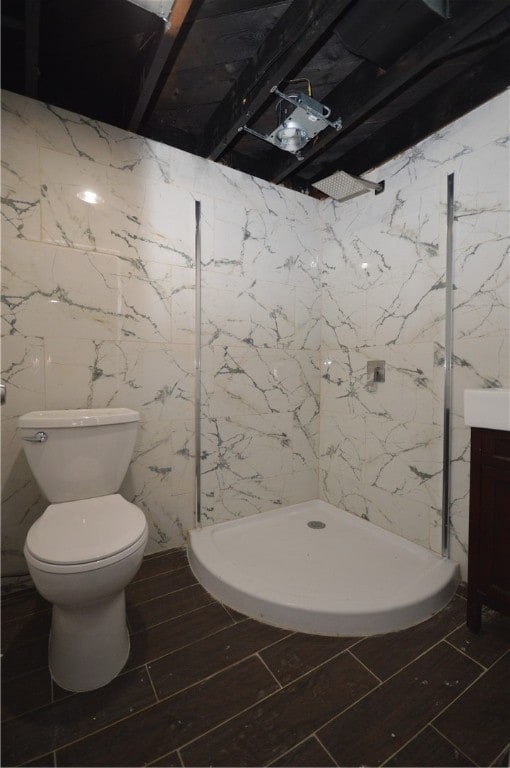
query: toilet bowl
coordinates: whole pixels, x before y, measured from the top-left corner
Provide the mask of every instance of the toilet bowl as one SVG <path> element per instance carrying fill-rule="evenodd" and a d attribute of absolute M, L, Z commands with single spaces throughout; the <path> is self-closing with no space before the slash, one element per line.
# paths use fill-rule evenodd
<path fill-rule="evenodd" d="M 39 593 L 52 603 L 52 621 L 49 644 L 49 666 L 53 679 L 63 688 L 74 692 L 91 690 L 107 684 L 121 671 L 127 660 L 130 646 L 125 613 L 125 589 L 140 567 L 148 537 L 147 521 L 141 510 L 115 492 L 123 479 L 133 451 L 138 414 L 127 409 L 95 409 L 86 410 L 33 412 L 20 418 L 19 425 L 28 461 L 39 484 L 51 503 L 29 530 L 25 543 L 24 552 L 30 574 Z M 103 495 L 91 495 L 99 487 Z M 85 497 L 76 499 L 76 489 Z"/>

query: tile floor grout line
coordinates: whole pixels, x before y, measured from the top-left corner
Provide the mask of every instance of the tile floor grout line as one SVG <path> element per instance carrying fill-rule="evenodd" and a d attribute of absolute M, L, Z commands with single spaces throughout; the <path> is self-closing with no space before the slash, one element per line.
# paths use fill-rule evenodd
<path fill-rule="evenodd" d="M 338 768 L 339 764 L 329 750 L 324 744 L 317 733 L 313 733 L 317 741 L 324 750 L 328 756 L 329 756 L 333 763 Z"/>
<path fill-rule="evenodd" d="M 211 679 L 218 674 L 234 667 L 252 657 L 257 656 L 282 690 L 285 684 L 281 684 L 269 667 L 259 655 L 259 653 L 286 639 L 286 637 L 258 648 L 236 660 L 229 663 L 225 666 L 218 669 L 204 677 L 183 687 L 164 697 L 158 697 L 158 701 L 162 702 L 177 694 L 187 690 L 198 684 Z M 214 635 L 232 628 L 230 625 L 219 630 Z M 160 657 L 156 659 L 148 661 L 144 664 L 149 665 L 154 661 L 158 661 L 165 657 Z M 207 639 L 213 636 L 209 635 L 201 639 Z M 231 626 L 235 626 L 243 622 L 238 622 Z M 200 639 L 194 642 L 199 643 Z M 181 648 L 175 650 L 178 651 L 183 649 Z M 185 645 L 183 648 L 190 647 Z M 171 655 L 172 652 L 165 655 Z"/>
<path fill-rule="evenodd" d="M 140 585 L 145 585 L 153 580 L 165 578 L 189 569 L 189 566 L 186 564 L 177 568 L 167 571 L 163 571 L 159 573 L 136 580 L 131 581 L 126 589 Z M 196 580 L 185 586 L 191 586 L 195 584 L 199 584 L 200 583 Z M 129 589 L 130 592 L 135 591 L 134 589 Z M 180 589 L 183 587 L 179 587 L 176 589 Z"/>
<path fill-rule="evenodd" d="M 38 760 L 44 756 L 47 755 L 51 755 L 53 760 L 53 768 L 55 768 L 56 764 L 56 749 L 50 749 L 50 750 L 33 756 L 29 758 L 30 759 L 24 761 L 23 765 L 26 765 L 27 762 L 31 762 L 34 760 Z M 18 765 L 18 763 L 15 764 Z"/>
<path fill-rule="evenodd" d="M 160 557 L 165 556 L 173 552 L 178 552 L 184 549 L 184 547 L 173 547 L 166 549 L 144 555 L 144 560 L 150 560 L 157 559 Z"/>
<path fill-rule="evenodd" d="M 283 690 L 292 685 L 303 677 L 310 674 L 336 657 L 347 651 L 353 659 L 366 669 L 369 674 L 375 679 L 381 680 L 363 661 L 356 656 L 356 647 L 365 639 L 364 637 L 356 639 L 353 638 L 354 642 L 349 646 L 313 667 L 284 685 L 281 684 L 265 662 L 261 655 L 264 649 L 278 644 L 283 642 L 296 633 L 291 633 L 265 646 L 233 663 L 213 673 L 207 678 L 202 678 L 189 686 L 166 697 L 162 701 L 170 699 L 174 696 L 183 691 L 193 687 L 231 667 L 241 663 L 252 656 L 257 657 L 275 680 L 278 684 L 279 688 L 258 701 L 256 701 L 225 720 L 210 730 L 214 731 L 222 727 L 233 719 L 239 716 L 244 712 L 255 707 L 262 702 L 278 694 L 279 690 Z M 443 641 L 452 651 L 458 653 L 468 659 L 471 663 L 476 664 L 480 671 L 476 678 L 468 685 L 450 702 L 439 712 L 435 715 L 432 720 L 416 733 L 397 750 L 394 755 L 401 751 L 419 734 L 428 726 L 437 734 L 461 753 L 465 752 L 462 750 L 444 734 L 439 729 L 434 723 L 447 710 L 451 707 L 474 685 L 484 678 L 490 668 L 502 660 L 510 651 L 504 651 L 488 668 L 475 659 L 454 645 L 449 639 L 459 628 L 464 626 L 464 622 L 457 627 L 445 633 L 440 639 L 433 643 L 409 662 L 400 668 L 381 683 L 381 685 L 390 680 L 402 671 L 436 647 Z M 157 705 L 161 701 L 157 695 L 152 677 L 149 671 L 149 664 L 152 662 L 147 661 L 136 667 L 129 669 L 128 673 L 144 667 L 147 671 L 149 680 L 153 690 L 156 695 L 156 701 L 151 704 L 125 716 L 91 733 L 83 735 L 69 744 L 77 743 L 98 732 L 112 728 L 118 723 L 145 710 Z M 232 617 L 226 607 L 222 606 L 225 610 L 231 622 L 227 625 L 216 630 L 180 648 L 184 648 L 206 639 L 220 632 L 227 630 L 241 622 Z M 195 737 L 185 745 L 179 747 L 165 754 L 176 753 L 181 764 L 184 765 L 181 753 L 182 749 L 202 738 L 210 731 Z M 329 756 L 329 753 L 320 740 L 315 730 L 309 734 L 306 738 L 296 744 L 284 753 L 284 755 L 290 752 L 308 739 L 315 738 L 321 747 Z M 333 720 L 345 711 L 353 706 L 358 702 L 362 700 L 366 696 L 362 696 L 334 717 Z M 53 764 L 56 765 L 56 752 L 66 748 L 63 746 L 52 752 Z M 187 587 L 182 587 L 178 590 L 174 590 L 170 595 L 193 586 L 192 584 Z M 164 656 L 169 655 L 181 649 L 174 649 L 165 653 Z M 375 685 L 366 695 L 373 693 L 379 686 Z M 51 682 L 51 696 L 53 701 L 54 695 L 53 682 Z M 165 621 L 171 622 L 173 618 L 177 618 L 184 614 L 180 614 Z M 49 703 L 41 707 L 51 707 L 51 703 L 58 703 L 59 699 L 58 701 Z M 161 758 L 156 758 L 150 764 L 160 761 Z M 390 761 L 393 756 L 391 756 L 385 761 L 385 765 Z M 10 680 L 13 681 L 22 676 L 18 675 Z M 319 729 L 323 728 L 325 724 L 320 724 Z M 500 754 L 504 755 L 507 748 Z M 200 610 L 200 607 L 192 610 Z M 243 617 L 242 621 L 248 620 Z M 37 672 L 37 669 L 30 672 Z M 332 756 L 329 757 L 335 762 Z M 498 760 L 499 755 L 494 759 Z M 153 661 L 157 661 L 156 657 Z"/>
<path fill-rule="evenodd" d="M 133 712 L 126 713 L 125 715 L 101 727 L 86 733 L 71 741 L 66 742 L 61 745 L 54 747 L 52 750 L 56 758 L 56 753 L 60 750 L 64 749 L 89 737 L 115 726 L 119 723 L 137 715 L 155 706 L 161 702 L 158 701 L 154 701 Z M 29 758 L 29 762 L 47 753 L 45 752 L 39 755 L 35 755 Z M 138 670 L 142 669 L 142 666 L 134 669 Z M 74 696 L 78 694 L 70 694 Z M 44 705 L 47 707 L 52 705 Z M 20 717 L 24 717 L 24 715 L 20 715 Z M 129 670 L 130 672 L 134 670 Z"/>
<path fill-rule="evenodd" d="M 28 612 L 30 613 L 23 614 L 11 619 L 7 619 L 1 622 L 2 633 L 4 633 L 7 626 L 17 622 L 23 621 L 32 617 L 38 616 L 46 614 L 51 613 L 51 606 L 47 606 L 49 607 L 44 607 L 39 610 Z"/>
<path fill-rule="evenodd" d="M 197 582 L 187 585 L 183 586 L 169 592 L 164 592 L 149 598 L 143 601 L 135 603 L 129 603 L 127 600 L 127 606 L 133 608 L 139 608 L 139 607 L 168 596 L 177 594 L 186 590 L 192 589 L 198 586 L 203 590 L 204 588 Z M 218 602 L 205 590 L 204 590 L 209 596 L 212 602 Z"/>
<path fill-rule="evenodd" d="M 431 721 L 428 725 L 434 730 L 436 734 L 437 734 L 446 741 L 457 751 L 462 755 L 466 757 L 471 760 L 476 767 L 478 765 L 475 760 L 474 760 L 467 754 L 466 754 L 465 750 L 460 748 L 451 738 L 447 736 Z"/>
<path fill-rule="evenodd" d="M 323 660 L 314 666 L 309 668 L 302 673 L 295 677 L 291 680 L 286 683 L 281 683 L 282 690 L 291 685 L 295 683 L 303 678 L 307 675 L 317 670 L 321 667 L 337 658 L 341 655 L 348 652 L 350 648 L 345 648 L 340 651 L 338 651 L 328 658 Z M 281 638 L 284 640 L 288 638 Z"/>
<path fill-rule="evenodd" d="M 382 680 L 353 653 L 351 649 L 357 644 L 358 640 L 354 645 L 342 650 L 316 665 L 316 666 L 310 668 L 287 683 L 281 685 L 277 679 L 277 681 L 283 691 L 288 684 L 289 686 L 308 674 L 315 671 L 323 665 L 331 661 L 343 653 L 349 652 L 355 659 L 359 663 L 378 681 L 380 685 L 384 684 L 397 674 L 429 651 L 444 640 L 442 638 L 410 662 L 402 667 L 385 680 Z M 147 660 L 138 666 L 125 671 L 130 672 L 136 669 L 157 662 L 173 653 L 187 648 L 196 643 L 214 636 L 236 624 L 235 622 L 231 625 L 228 625 L 217 630 L 189 643 L 171 650 L 162 655 Z M 210 679 L 220 672 L 229 668 L 254 655 L 259 655 L 257 653 L 288 638 L 284 637 L 272 644 L 263 647 L 236 662 L 234 662 L 221 669 L 214 672 L 202 679 L 183 688 L 176 692 L 162 698 L 158 697 L 158 701 L 164 701 L 177 693 L 187 690 L 203 680 L 208 680 Z M 458 650 L 452 646 L 451 646 L 454 650 Z"/>
<path fill-rule="evenodd" d="M 500 662 L 510 651 L 510 647 L 502 651 L 500 655 L 489 665 L 487 666 L 473 657 L 468 654 L 467 652 L 463 651 L 455 646 L 449 641 L 447 641 L 450 645 L 460 652 L 464 654 L 471 660 L 475 662 L 485 670 L 488 671 L 496 664 Z"/>
<path fill-rule="evenodd" d="M 234 625 L 228 625 L 219 628 L 193 641 L 166 651 L 161 654 L 163 655 L 156 656 L 146 660 L 135 667 L 130 668 L 125 671 L 130 671 L 146 664 L 151 664 L 156 662 L 175 652 L 177 652 L 189 647 L 201 641 L 201 640 L 205 640 Z"/>
<path fill-rule="evenodd" d="M 48 708 L 53 706 L 61 701 L 65 700 L 77 695 L 77 692 L 66 692 L 66 695 L 56 698 L 54 696 L 54 686 L 56 684 L 49 673 L 50 681 L 50 701 L 35 707 L 1 720 L 1 725 L 3 726 L 27 715 L 30 715 L 40 710 Z M 48 667 L 43 668 L 48 670 Z M 19 678 L 13 678 L 14 680 Z M 13 682 L 11 680 L 7 682 Z"/>
<path fill-rule="evenodd" d="M 467 685 L 446 705 L 438 712 L 434 716 L 429 722 L 428 724 L 432 726 L 443 736 L 444 735 L 434 723 L 442 714 L 452 706 L 471 688 L 487 674 L 487 670 L 480 664 L 469 657 L 465 657 L 471 662 L 475 664 L 480 668 L 480 672 L 476 678 L 472 682 Z M 440 642 L 443 642 L 462 656 L 466 656 L 465 655 L 443 638 Z M 510 654 L 510 649 L 506 652 Z M 465 756 L 469 757 L 471 756 L 467 755 Z"/>
<path fill-rule="evenodd" d="M 428 648 L 427 650 L 420 654 L 410 662 L 402 667 L 393 674 L 364 694 L 358 699 L 350 704 L 334 716 L 320 726 L 320 730 L 321 730 L 332 722 L 337 718 L 361 702 L 378 688 L 383 686 L 394 677 L 441 643 L 443 641 L 443 637 L 441 639 Z M 359 663 L 362 663 L 355 654 L 351 653 Z M 376 675 L 369 669 L 367 670 L 377 679 Z"/>
<path fill-rule="evenodd" d="M 118 719 L 93 731 L 91 731 L 71 741 L 68 741 L 54 748 L 55 756 L 59 752 L 75 744 L 78 744 L 90 737 L 102 732 L 106 731 L 122 722 L 126 721 L 133 717 L 158 705 L 161 702 L 151 702 L 151 703 L 139 709 L 135 712 L 130 712 Z M 30 762 L 37 757 L 30 757 L 29 762 Z"/>
<path fill-rule="evenodd" d="M 383 685 L 383 683 L 378 683 L 376 685 L 361 696 L 346 706 L 333 716 L 327 720 L 318 727 L 316 731 L 317 735 L 320 730 L 321 730 L 332 723 L 335 720 L 349 710 L 360 703 L 366 698 Z M 357 657 L 355 661 L 358 661 Z M 318 736 L 318 737 L 320 741 L 320 737 Z M 374 677 L 373 673 L 371 673 Z"/>
<path fill-rule="evenodd" d="M 465 651 L 461 649 L 454 645 L 451 641 L 444 637 L 444 642 L 447 644 L 466 658 L 480 666 L 484 673 L 490 669 L 484 665 L 479 661 L 471 656 Z M 494 662 L 496 664 L 499 659 Z"/>
<path fill-rule="evenodd" d="M 506 765 L 510 765 L 510 741 L 498 755 L 495 760 L 491 763 L 491 766 L 496 766 L 499 762 L 501 760 L 505 758 L 507 759 Z"/>
<path fill-rule="evenodd" d="M 267 700 L 284 689 L 279 689 L 272 692 L 254 702 L 207 730 L 196 736 L 192 739 L 183 743 L 175 749 L 180 752 L 189 746 L 212 733 L 216 730 L 226 725 L 231 721 Z M 153 762 L 160 759 L 158 756 Z"/>
<path fill-rule="evenodd" d="M 362 667 L 374 677 L 375 677 L 381 685 L 384 681 L 384 680 L 372 670 L 358 657 L 357 657 L 350 647 L 347 651 L 355 661 L 359 663 Z"/>
<path fill-rule="evenodd" d="M 95 688 L 91 691 L 83 691 L 79 692 L 69 691 L 65 691 L 65 689 L 61 689 L 66 695 L 61 696 L 39 706 L 32 710 L 27 710 L 27 711 L 3 721 L 6 723 L 18 718 L 26 715 L 57 704 L 62 701 L 70 699 L 85 693 L 93 693 L 94 690 L 100 690 Z M 144 662 L 139 665 L 120 672 L 111 682 L 113 682 L 121 677 L 125 675 L 142 671 L 144 667 L 146 667 L 149 662 Z M 53 686 L 58 685 L 49 674 L 52 687 L 52 697 L 53 695 Z"/>
<path fill-rule="evenodd" d="M 230 617 L 234 623 L 241 623 L 253 617 L 247 615 L 241 614 L 234 609 L 224 603 L 215 598 L 212 599 L 217 601 L 216 602 L 223 607 Z M 237 619 L 232 615 L 231 611 L 239 614 L 242 618 Z M 257 620 L 258 619 L 252 619 Z"/>
<path fill-rule="evenodd" d="M 283 686 L 281 682 L 273 672 L 265 661 L 260 655 L 260 650 L 254 654 L 260 661 L 264 667 L 275 681 L 279 687 L 280 690 L 283 690 Z"/>
<path fill-rule="evenodd" d="M 466 619 L 464 618 L 461 622 L 450 631 L 446 633 L 443 637 L 443 639 L 445 639 L 449 637 L 460 629 L 462 629 L 466 627 Z"/>
<path fill-rule="evenodd" d="M 143 629 L 139 629 L 131 634 L 131 640 L 135 635 L 139 635 L 147 632 L 147 630 L 162 626 L 164 624 L 171 622 L 180 618 L 183 616 L 188 616 L 201 610 L 211 607 L 215 603 L 211 603 L 195 608 L 188 612 L 184 614 L 162 621 Z M 231 623 L 226 626 L 233 626 L 236 624 L 225 610 L 226 616 Z M 199 641 L 201 638 L 198 640 L 192 640 L 191 642 L 179 647 L 179 649 L 187 646 Z M 220 631 L 226 627 L 223 627 L 215 631 Z M 155 659 L 150 659 L 151 662 Z M 209 636 L 208 634 L 203 637 Z"/>
<path fill-rule="evenodd" d="M 346 651 L 341 651 L 333 657 L 323 662 L 299 677 L 294 679 L 277 690 L 273 691 L 262 698 L 246 707 L 228 718 L 207 731 L 182 744 L 178 749 L 181 750 L 186 748 L 195 742 L 219 728 L 222 727 L 240 715 L 257 706 L 274 696 L 280 693 L 292 685 L 298 680 L 340 655 Z M 309 737 L 315 731 L 308 734 Z M 323 725 L 320 726 L 322 729 Z"/>
<path fill-rule="evenodd" d="M 154 596 L 140 601 L 135 602 L 130 599 L 130 593 L 126 592 L 126 605 L 132 608 L 135 608 L 141 605 L 154 599 L 162 598 L 167 597 L 174 594 L 182 589 L 187 587 L 178 587 L 175 589 L 171 589 L 167 591 L 163 591 Z M 192 582 L 186 586 L 188 587 L 198 585 L 198 582 Z M 140 582 L 133 582 L 133 584 L 138 583 L 142 583 Z"/>
<path fill-rule="evenodd" d="M 443 642 L 445 642 L 445 637 L 441 635 L 441 638 L 432 643 L 432 644 L 406 664 L 401 667 L 382 681 L 383 684 L 387 682 L 414 663 L 416 662 Z M 454 650 L 456 651 L 459 650 L 455 648 L 449 643 L 446 644 Z M 360 660 L 353 652 L 353 654 L 358 661 Z M 376 674 L 373 671 L 372 674 Z"/>
<path fill-rule="evenodd" d="M 177 560 L 177 555 L 186 554 L 186 549 L 171 549 L 173 550 L 168 550 L 156 556 L 145 556 L 143 559 L 139 570 L 141 570 L 145 562 L 153 562 L 159 559 L 175 555 Z M 151 578 L 178 570 L 183 567 L 190 567 L 186 557 L 185 565 L 180 565 L 176 568 L 171 568 L 168 570 L 164 570 L 152 576 L 147 576 L 138 578 L 134 577 L 134 581 L 131 583 L 137 583 Z"/>
<path fill-rule="evenodd" d="M 285 683 L 281 683 L 282 690 L 286 687 L 296 682 L 307 675 L 310 674 L 318 669 L 322 666 L 332 661 L 344 653 L 346 653 L 350 650 L 351 646 L 347 646 L 341 650 L 334 653 L 327 658 L 321 661 L 314 666 L 309 668 L 291 680 Z M 272 644 L 272 645 L 276 645 L 289 639 L 289 638 L 298 634 L 297 632 L 291 632 L 288 636 L 284 637 Z M 258 650 L 258 653 L 272 646 L 267 646 Z"/>
<path fill-rule="evenodd" d="M 387 765 L 389 761 L 397 755 L 410 744 L 413 740 L 427 729 L 431 724 L 430 722 L 427 722 L 422 728 L 417 731 L 403 744 L 394 752 L 386 758 L 386 760 L 381 764 L 381 768 Z"/>
<path fill-rule="evenodd" d="M 260 651 L 270 647 L 280 641 L 262 647 L 258 651 L 254 651 L 198 680 L 177 690 L 166 696 L 161 697 L 157 692 L 150 670 L 150 664 L 164 657 L 149 660 L 135 667 L 130 668 L 118 675 L 116 679 L 123 675 L 138 672 L 145 669 L 152 689 L 155 695 L 156 700 L 150 704 L 124 716 L 99 729 L 92 731 L 76 740 L 78 741 L 101 730 L 115 725 L 123 720 L 127 719 L 152 706 L 159 703 L 163 703 L 175 696 L 189 690 L 195 686 L 210 680 L 219 674 L 237 666 L 248 659 L 257 656 L 264 666 L 275 680 L 281 691 L 287 685 L 289 685 L 299 678 L 296 678 L 287 684 L 282 685 L 271 671 L 262 658 L 258 656 Z M 52 697 L 52 701 L 35 708 L 9 718 L 3 722 L 7 723 L 31 713 L 50 707 L 62 700 L 79 695 L 79 692 L 69 692 L 67 696 L 64 696 L 59 699 L 53 699 L 53 687 L 55 683 L 50 675 Z M 230 627 L 228 626 L 200 639 L 206 639 Z M 178 651 L 189 646 L 184 646 L 175 650 Z M 327 663 L 329 659 L 322 663 Z M 273 691 L 271 695 L 278 691 Z M 318 667 L 312 668 L 317 669 Z"/>
<path fill-rule="evenodd" d="M 24 710 L 23 712 L 7 717 L 2 717 L 0 724 L 2 728 L 9 723 L 11 723 L 19 718 L 21 718 L 39 711 L 40 710 L 51 706 L 57 703 L 61 699 L 53 700 L 53 681 L 50 675 L 50 701 L 39 705 L 31 709 Z M 2 681 L 5 682 L 10 682 L 19 678 L 14 678 L 8 681 Z M 66 695 L 62 699 L 68 698 Z M 40 669 L 46 669 L 46 667 Z"/>
<path fill-rule="evenodd" d="M 228 618 L 232 622 L 213 631 L 182 646 L 179 646 L 169 651 L 164 652 L 163 654 L 147 660 L 139 665 L 150 664 L 154 663 L 174 653 L 182 650 L 214 636 L 215 635 L 239 625 L 245 622 L 234 622 L 232 618 L 227 614 Z M 253 655 L 258 652 L 266 649 L 286 638 L 284 637 L 260 648 L 256 651 L 250 652 L 246 658 Z M 134 667 L 127 670 L 128 672 L 138 667 Z M 238 662 L 234 662 L 226 666 L 230 666 Z M 217 673 L 211 673 L 209 677 Z M 208 606 L 203 606 L 203 608 L 209 607 L 210 603 Z M 246 621 L 251 619 L 247 617 Z M 199 608 L 194 610 L 201 610 Z M 139 630 L 141 633 L 143 630 Z M 171 619 L 167 621 L 172 621 Z"/>
<path fill-rule="evenodd" d="M 5 685 L 21 678 L 26 677 L 31 674 L 36 673 L 48 668 L 48 664 L 47 659 L 45 663 L 40 666 L 37 666 L 27 672 L 23 674 L 17 674 L 13 676 L 4 676 L 2 679 L 2 684 Z M 4 661 L 4 667 L 5 665 L 5 654 L 1 657 Z"/>
<path fill-rule="evenodd" d="M 174 752 L 177 754 L 178 761 L 181 768 L 184 768 L 184 762 L 180 753 L 180 749 L 175 749 L 169 751 L 146 763 L 144 765 L 148 767 L 153 766 L 156 762 L 160 762 L 163 759 L 169 756 Z"/>
<path fill-rule="evenodd" d="M 461 749 L 436 725 L 435 721 L 461 698 L 466 693 L 488 673 L 484 671 L 474 680 L 453 700 L 439 712 L 435 716 L 430 722 L 429 725 L 435 729 L 441 736 L 451 743 L 455 745 L 456 748 L 473 762 L 475 766 L 478 766 L 477 761 L 467 752 L 465 748 Z M 510 654 L 510 650 L 506 653 Z M 498 755 L 494 758 L 497 759 Z"/>
<path fill-rule="evenodd" d="M 313 732 L 297 742 L 293 746 L 281 753 L 276 757 L 268 764 L 268 768 L 272 768 L 275 764 L 278 761 L 298 748 L 309 740 L 314 738 L 319 741 L 315 732 Z M 336 762 L 329 753 L 326 749 L 325 750 L 336 766 L 337 764 Z M 322 743 L 319 744 L 323 747 Z"/>
<path fill-rule="evenodd" d="M 251 654 L 231 663 L 192 683 L 172 693 L 167 696 L 158 698 L 158 703 L 163 703 L 172 698 L 172 697 L 187 691 L 198 685 L 211 680 L 216 676 L 241 664 L 251 658 L 257 656 L 257 652 L 252 652 Z"/>
<path fill-rule="evenodd" d="M 483 677 L 487 674 L 486 670 L 482 669 L 481 673 L 469 684 L 450 702 L 442 709 L 429 721 L 429 725 L 433 727 L 440 735 L 450 741 L 451 741 L 435 723 L 435 721 L 459 700 L 476 684 L 481 681 Z M 477 763 L 466 751 L 465 749 L 460 749 L 456 744 L 456 748 L 458 749 L 476 765 Z"/>
<path fill-rule="evenodd" d="M 157 703 L 161 701 L 156 690 L 156 688 L 151 676 L 150 672 L 149 665 L 147 662 L 144 666 L 146 670 L 148 678 L 150 683 Z"/>
<path fill-rule="evenodd" d="M 134 628 L 131 633 L 132 635 L 152 629 L 161 625 L 168 621 L 172 621 L 189 615 L 197 611 L 208 607 L 214 603 L 214 599 L 212 599 L 211 602 L 205 604 L 197 607 L 190 610 L 186 610 L 171 617 L 164 619 L 153 624 L 146 625 L 142 628 Z M 141 606 L 138 605 L 136 606 L 128 606 L 127 611 L 128 615 L 130 610 L 137 609 Z"/>

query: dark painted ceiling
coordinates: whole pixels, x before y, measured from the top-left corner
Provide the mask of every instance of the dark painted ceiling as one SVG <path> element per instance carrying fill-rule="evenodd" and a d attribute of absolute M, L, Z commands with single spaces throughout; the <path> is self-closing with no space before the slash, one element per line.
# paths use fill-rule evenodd
<path fill-rule="evenodd" d="M 125 0 L 2 0 L 2 87 L 136 132 L 140 134 L 261 177 L 306 191 L 311 183 L 340 169 L 359 176 L 506 89 L 510 84 L 510 0 L 175 0 L 170 23 Z M 328 126 L 304 147 L 301 159 L 239 129 L 245 125 L 267 136 L 278 124 L 278 100 L 270 89 L 275 86 L 285 93 L 307 92 L 331 110 L 331 120 L 342 119 L 340 131 Z"/>

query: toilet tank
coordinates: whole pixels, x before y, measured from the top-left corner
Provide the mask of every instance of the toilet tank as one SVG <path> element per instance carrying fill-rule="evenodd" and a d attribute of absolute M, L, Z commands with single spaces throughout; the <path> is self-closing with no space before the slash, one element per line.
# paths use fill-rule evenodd
<path fill-rule="evenodd" d="M 119 489 L 126 473 L 134 450 L 139 418 L 138 412 L 125 408 L 100 408 L 96 409 L 53 410 L 29 412 L 18 419 L 18 426 L 28 463 L 41 490 L 48 500 L 53 503 L 84 499 L 116 493 Z M 39 433 L 44 433 L 43 440 Z"/>

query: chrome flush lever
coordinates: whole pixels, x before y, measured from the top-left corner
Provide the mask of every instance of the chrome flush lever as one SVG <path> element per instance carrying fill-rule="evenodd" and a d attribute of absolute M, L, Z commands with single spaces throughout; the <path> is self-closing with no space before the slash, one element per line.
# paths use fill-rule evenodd
<path fill-rule="evenodd" d="M 30 442 L 35 442 L 42 443 L 46 442 L 48 438 L 47 434 L 43 431 L 39 431 L 33 436 L 23 437 L 23 440 Z"/>

